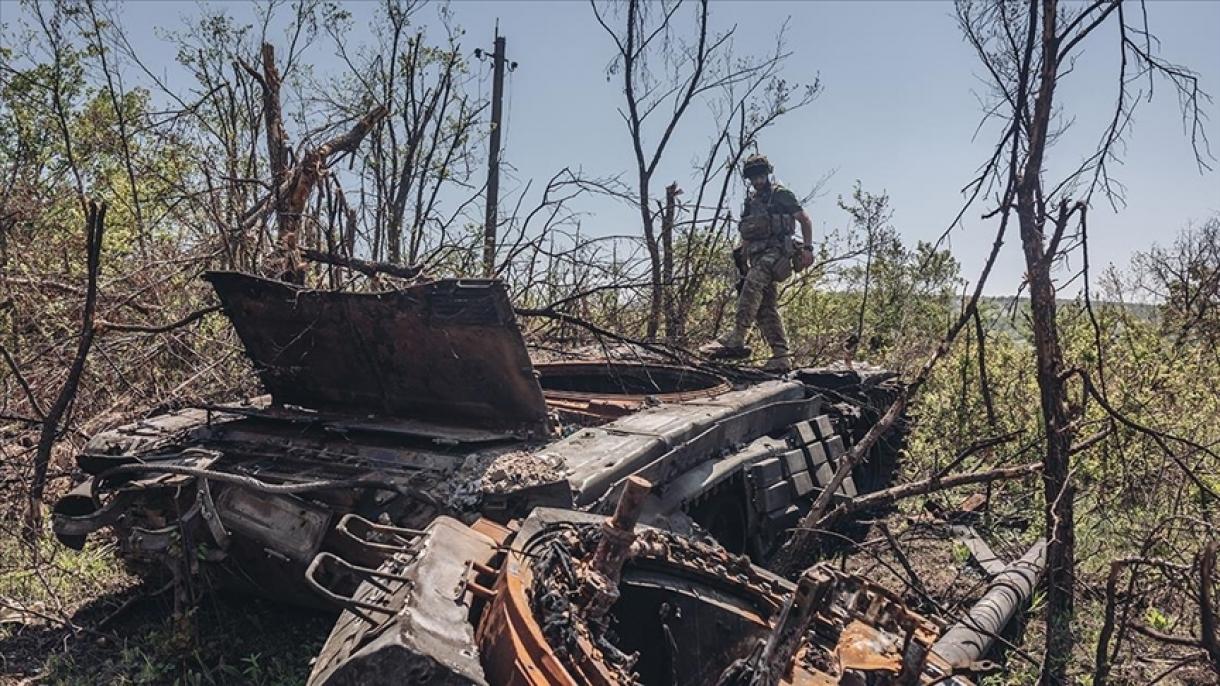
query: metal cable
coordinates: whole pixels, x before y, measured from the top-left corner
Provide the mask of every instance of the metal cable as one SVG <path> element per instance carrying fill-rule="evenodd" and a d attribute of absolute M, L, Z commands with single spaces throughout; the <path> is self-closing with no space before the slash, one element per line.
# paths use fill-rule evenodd
<path fill-rule="evenodd" d="M 368 487 L 391 491 L 426 502 L 432 505 L 438 505 L 436 500 L 420 490 L 389 481 L 378 479 L 352 479 L 324 480 L 285 484 L 272 484 L 253 477 L 182 465 L 146 463 L 118 465 L 99 475 L 98 479 L 102 480 L 120 474 L 155 472 L 186 475 L 229 484 L 259 492 L 271 494 L 297 494 L 325 490 Z"/>

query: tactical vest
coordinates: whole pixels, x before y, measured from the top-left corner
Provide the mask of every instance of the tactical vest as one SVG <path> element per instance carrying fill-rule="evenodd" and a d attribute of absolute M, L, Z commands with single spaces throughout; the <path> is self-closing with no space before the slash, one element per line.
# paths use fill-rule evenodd
<path fill-rule="evenodd" d="M 771 207 L 771 200 L 780 186 L 773 186 L 765 199 L 753 194 L 747 199 L 742 218 L 739 222 L 739 231 L 743 240 L 748 242 L 763 241 L 781 242 L 795 233 L 795 215 L 788 213 L 782 213 Z"/>

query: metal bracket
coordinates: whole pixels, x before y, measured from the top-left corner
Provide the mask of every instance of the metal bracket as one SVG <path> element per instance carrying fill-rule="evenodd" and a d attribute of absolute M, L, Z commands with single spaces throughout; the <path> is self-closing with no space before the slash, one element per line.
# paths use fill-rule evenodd
<path fill-rule="evenodd" d="M 376 567 L 394 555 L 406 551 L 425 534 L 422 531 L 379 524 L 352 513 L 343 516 L 331 532 L 336 550 L 344 557 L 367 567 Z"/>
<path fill-rule="evenodd" d="M 460 603 L 466 592 L 469 592 L 476 597 L 483 600 L 491 600 L 497 595 L 497 591 L 487 587 L 477 581 L 480 576 L 498 576 L 500 571 L 474 560 L 468 560 L 465 564 L 465 568 L 454 591 L 453 600 Z"/>
<path fill-rule="evenodd" d="M 328 587 L 318 579 L 318 572 L 324 568 L 329 568 L 339 576 L 343 576 L 372 584 L 388 596 L 395 590 L 381 581 L 393 581 L 408 585 L 412 583 L 409 577 L 352 564 L 329 552 L 322 552 L 317 555 L 310 564 L 305 573 L 305 580 L 313 590 L 339 607 L 350 612 L 372 626 L 379 625 L 371 617 L 361 610 L 392 616 L 396 612 L 382 605 L 357 599 L 353 596 L 341 595 Z"/>
<path fill-rule="evenodd" d="M 209 480 L 201 477 L 198 481 L 198 489 L 197 496 L 201 506 L 200 512 L 205 523 L 214 540 L 222 550 L 227 550 L 230 542 L 230 537 L 221 521 L 210 492 Z"/>

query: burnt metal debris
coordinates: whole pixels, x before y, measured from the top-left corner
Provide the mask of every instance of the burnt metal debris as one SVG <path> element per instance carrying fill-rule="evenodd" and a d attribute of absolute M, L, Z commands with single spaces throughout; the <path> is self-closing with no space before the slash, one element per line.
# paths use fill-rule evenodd
<path fill-rule="evenodd" d="M 183 409 L 94 436 L 77 460 L 86 479 L 55 505 L 54 529 L 61 542 L 77 549 L 98 529 L 113 529 L 121 558 L 142 574 L 172 577 L 181 609 L 197 600 L 198 589 L 221 586 L 342 612 L 310 676 L 311 684 L 871 684 L 968 683 L 957 672 L 979 669 L 995 635 L 1027 600 L 1045 562 L 1033 553 L 996 576 L 990 591 L 962 624 L 949 629 L 909 609 L 899 597 L 867 580 L 817 565 L 793 584 L 765 570 L 783 537 L 830 480 L 839 459 L 866 433 L 900 389 L 892 373 L 865 368 L 802 369 L 779 379 L 752 379 L 723 370 L 616 360 L 533 363 L 502 283 L 494 280 L 442 280 L 381 293 L 322 292 L 233 272 L 207 274 L 268 395 Z M 850 499 L 891 484 L 906 429 L 902 420 L 838 488 L 835 499 Z M 847 523 L 841 537 L 858 536 L 861 527 Z"/>
<path fill-rule="evenodd" d="M 809 569 L 795 585 L 716 545 L 647 526 L 636 527 L 576 511 L 540 508 L 507 529 L 481 519 L 467 529 L 447 518 L 437 519 L 422 536 L 388 559 L 382 569 L 401 572 L 401 580 L 365 581 L 352 597 L 360 603 L 382 603 L 385 611 L 369 619 L 357 605 L 344 611 L 323 648 L 309 680 L 310 686 L 401 683 L 474 684 L 524 684 L 553 686 L 650 684 L 748 686 L 848 684 L 972 684 L 966 674 L 995 667 L 975 659 L 961 665 L 952 661 L 947 646 L 982 645 L 988 629 L 949 629 L 909 609 L 899 597 L 870 581 L 821 564 Z M 618 575 L 610 604 L 603 595 L 606 559 L 615 560 L 610 575 Z M 625 558 L 604 555 L 608 535 L 614 550 L 627 543 Z M 632 509 L 633 491 L 627 489 L 618 514 Z"/>

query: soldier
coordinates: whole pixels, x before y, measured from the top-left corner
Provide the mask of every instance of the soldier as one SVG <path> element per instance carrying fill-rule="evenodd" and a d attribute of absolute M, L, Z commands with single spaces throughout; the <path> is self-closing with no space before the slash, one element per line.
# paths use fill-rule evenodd
<path fill-rule="evenodd" d="M 782 320 L 778 311 L 778 284 L 786 279 L 794 269 L 800 271 L 812 264 L 812 222 L 791 190 L 771 181 L 772 166 L 764 155 L 754 154 L 745 159 L 742 171 L 752 188 L 745 202 L 739 226 L 742 244 L 738 249 L 745 257 L 746 267 L 740 289 L 733 329 L 715 341 L 700 348 L 700 352 L 710 357 L 739 359 L 749 355 L 749 349 L 745 347 L 745 338 L 751 326 L 757 321 L 761 335 L 771 347 L 772 356 L 762 367 L 767 372 L 784 373 L 790 370 L 792 362 Z M 793 235 L 796 222 L 800 224 L 803 243 L 796 246 Z"/>

